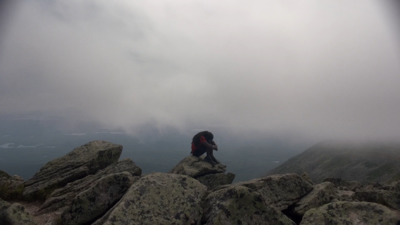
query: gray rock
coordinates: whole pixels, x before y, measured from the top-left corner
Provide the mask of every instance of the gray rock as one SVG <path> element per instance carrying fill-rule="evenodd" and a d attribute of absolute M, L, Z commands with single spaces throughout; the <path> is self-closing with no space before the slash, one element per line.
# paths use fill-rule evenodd
<path fill-rule="evenodd" d="M 201 224 L 210 225 L 215 225 L 219 224 L 228 225 L 244 224 L 261 225 L 267 225 L 271 224 L 278 225 L 292 225 L 296 224 L 278 210 L 270 205 L 259 192 L 255 191 L 248 187 L 237 185 L 230 185 L 219 189 L 209 194 L 205 200 L 205 213 Z"/>
<path fill-rule="evenodd" d="M 226 167 L 221 164 L 217 164 L 213 166 L 209 163 L 205 161 L 200 157 L 190 156 L 188 156 L 179 162 L 170 172 L 171 173 L 186 175 L 195 178 L 205 175 L 219 173 L 223 173 L 226 171 Z"/>
<path fill-rule="evenodd" d="M 354 191 L 344 190 L 337 190 L 336 200 L 341 201 L 353 201 L 354 199 L 354 193 L 355 193 Z"/>
<path fill-rule="evenodd" d="M 117 162 L 122 151 L 122 146 L 103 141 L 94 141 L 88 143 L 73 150 L 73 151 L 62 157 L 49 162 L 43 167 L 29 180 L 25 183 L 24 198 L 30 200 L 44 200 L 52 191 L 69 183 L 91 174 L 95 174 L 98 170 L 102 169 L 113 163 Z"/>
<path fill-rule="evenodd" d="M 94 225 L 98 225 L 102 224 L 107 225 L 123 225 L 127 224 L 134 225 L 152 225 L 156 224 L 160 225 L 181 224 L 200 224 L 200 220 L 202 216 L 201 200 L 206 192 L 207 188 L 198 181 L 188 176 L 166 173 L 154 173 L 144 176 L 133 184 L 124 196 L 105 216 L 94 223 Z"/>
<path fill-rule="evenodd" d="M 226 166 L 221 164 L 217 164 L 213 166 L 209 163 L 203 160 L 203 158 L 199 157 L 192 156 L 188 156 L 179 162 L 170 172 L 171 173 L 178 174 L 187 175 L 194 178 L 198 180 L 209 188 L 213 188 L 220 185 L 231 184 L 236 176 L 232 173 L 226 173 Z"/>
<path fill-rule="evenodd" d="M 15 176 L 11 176 L 5 172 L 0 170 L 0 198 L 4 199 L 5 200 L 17 200 L 22 198 L 22 194 L 24 189 L 24 181 L 22 177 L 14 175 Z"/>
<path fill-rule="evenodd" d="M 382 205 L 374 203 L 364 202 L 335 202 L 324 205 L 318 208 L 313 208 L 306 212 L 300 225 L 316 225 L 314 224 L 323 225 L 339 224 L 360 225 L 365 224 L 388 225 L 394 225 L 400 223 L 400 217 L 398 213 Z"/>
<path fill-rule="evenodd" d="M 61 216 L 63 225 L 70 225 L 89 224 L 99 218 L 109 210 L 125 193 L 135 180 L 140 178 L 133 179 L 135 178 L 128 172 L 123 172 L 121 173 L 115 173 L 104 177 L 98 180 L 86 190 L 80 193 L 73 199 L 70 207 Z"/>
<path fill-rule="evenodd" d="M 397 180 L 399 181 L 392 182 L 390 186 L 389 185 L 389 190 L 391 190 L 396 192 L 400 192 L 400 180 Z"/>
<path fill-rule="evenodd" d="M 329 182 L 333 183 L 338 190 L 350 191 L 354 191 L 358 189 L 364 187 L 362 186 L 364 185 L 357 181 L 347 181 L 340 178 L 328 178 L 324 179 L 324 182 Z"/>
<path fill-rule="evenodd" d="M 273 175 L 236 184 L 247 187 L 260 193 L 269 204 L 280 210 L 285 210 L 291 205 L 299 201 L 303 197 L 310 192 L 313 188 L 312 184 L 300 176 L 296 174 L 283 174 L 279 175 Z"/>
<path fill-rule="evenodd" d="M 142 169 L 135 164 L 131 159 L 128 158 L 121 160 L 116 163 L 109 166 L 95 174 L 97 175 L 104 176 L 102 175 L 109 174 L 123 172 L 128 172 L 133 176 L 141 176 L 142 172 Z"/>
<path fill-rule="evenodd" d="M 81 179 L 69 183 L 64 187 L 54 190 L 42 205 L 39 211 L 40 214 L 59 210 L 64 211 L 80 193 L 92 188 L 94 183 L 95 184 L 101 179 L 106 176 L 119 173 L 126 172 L 133 176 L 140 176 L 142 171 L 131 159 L 125 159 L 109 166 L 104 169 L 97 172 L 96 174 L 87 176 Z M 117 187 L 113 186 L 107 188 L 122 188 L 117 186 L 120 185 L 124 186 L 127 184 L 123 183 L 116 183 Z"/>
<path fill-rule="evenodd" d="M 232 173 L 219 173 L 215 174 L 210 174 L 198 177 L 197 180 L 198 180 L 203 184 L 210 188 L 214 188 L 221 185 L 231 184 L 233 181 L 235 177 L 236 176 Z"/>
<path fill-rule="evenodd" d="M 375 188 L 373 189 L 367 189 L 356 191 L 353 196 L 353 198 L 359 201 L 375 202 L 397 210 L 400 210 L 400 192 L 395 191 L 391 190 L 379 189 Z"/>
<path fill-rule="evenodd" d="M 336 198 L 336 189 L 334 185 L 332 183 L 328 182 L 324 182 L 316 185 L 314 185 L 313 190 L 299 201 L 295 206 L 294 211 L 296 214 L 302 216 L 307 211 L 312 208 L 316 208 L 328 203 L 329 203 L 334 199 Z"/>
<path fill-rule="evenodd" d="M 32 217 L 25 209 L 21 204 L 17 203 L 9 203 L 1 199 L 0 200 L 0 224 L 3 225 L 36 225 Z"/>

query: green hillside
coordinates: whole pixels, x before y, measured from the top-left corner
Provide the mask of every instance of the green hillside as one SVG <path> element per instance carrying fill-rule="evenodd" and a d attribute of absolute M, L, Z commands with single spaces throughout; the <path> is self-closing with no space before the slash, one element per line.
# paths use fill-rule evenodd
<path fill-rule="evenodd" d="M 400 178 L 400 144 L 366 143 L 344 142 L 324 142 L 315 145 L 298 155 L 290 159 L 268 173 L 271 174 L 292 172 L 301 174 L 306 172 L 314 182 L 320 182 L 326 178 L 341 178 L 345 180 L 354 180 L 364 182 L 388 182 Z"/>

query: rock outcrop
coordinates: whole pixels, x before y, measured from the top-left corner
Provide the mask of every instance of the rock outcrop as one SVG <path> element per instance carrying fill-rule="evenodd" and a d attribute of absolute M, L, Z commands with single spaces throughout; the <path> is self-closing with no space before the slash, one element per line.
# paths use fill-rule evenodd
<path fill-rule="evenodd" d="M 24 189 L 24 181 L 22 177 L 16 175 L 12 176 L 11 176 L 5 172 L 0 170 L 0 198 L 6 200 L 17 200 L 22 198 L 22 194 Z"/>
<path fill-rule="evenodd" d="M 56 211 L 65 208 L 71 204 L 74 199 L 81 193 L 90 189 L 95 190 L 99 188 L 96 186 L 102 186 L 101 188 L 105 188 L 109 189 L 113 188 L 120 189 L 125 189 L 130 188 L 125 186 L 133 183 L 134 177 L 141 176 L 141 169 L 130 159 L 124 159 L 115 164 L 109 166 L 93 175 L 90 175 L 78 180 L 69 183 L 65 186 L 61 188 L 55 190 L 50 194 L 46 200 L 42 205 L 38 213 L 46 213 L 52 211 Z M 104 187 L 104 183 L 98 181 L 108 176 L 115 177 L 114 183 L 110 183 Z M 117 200 L 122 196 L 114 195 L 112 196 Z"/>
<path fill-rule="evenodd" d="M 328 224 L 352 224 L 356 225 L 361 224 L 370 224 L 395 225 L 400 223 L 398 211 L 396 212 L 384 206 L 375 203 L 363 202 L 334 202 L 322 206 L 318 208 L 314 208 L 307 211 L 302 220 L 300 224 L 303 225 Z"/>
<path fill-rule="evenodd" d="M 51 225 L 88 225 L 151 224 L 168 225 L 172 224 L 191 225 L 225 225 L 246 224 L 265 225 L 276 224 L 280 225 L 343 224 L 355 225 L 366 224 L 400 224 L 400 180 L 389 184 L 366 184 L 338 179 L 328 179 L 322 183 L 314 184 L 305 175 L 291 174 L 277 174 L 233 184 L 234 175 L 226 172 L 226 167 L 222 165 L 213 166 L 199 158 L 190 156 L 185 158 L 168 173 L 154 173 L 143 175 L 141 169 L 130 159 L 118 160 L 123 146 L 101 141 L 94 141 L 75 149 L 65 156 L 47 163 L 31 180 L 27 181 L 25 189 L 21 178 L 0 172 L 1 197 L 6 196 L 7 202 L 0 198 L 0 224 L 9 225 L 19 224 L 36 225 L 42 224 Z M 3 187 L 16 188 L 15 193 Z"/>
<path fill-rule="evenodd" d="M 127 172 L 123 172 L 121 173 L 115 173 L 104 177 L 98 180 L 86 190 L 83 191 L 74 197 L 71 203 L 66 211 L 64 211 L 61 217 L 64 225 L 88 224 L 99 218 L 107 212 L 125 193 L 134 182 L 136 180 Z"/>
<path fill-rule="evenodd" d="M 360 201 L 365 201 L 378 203 L 397 210 L 400 210 L 400 192 L 392 189 L 388 186 L 375 187 L 373 186 L 369 186 L 358 189 L 354 193 L 354 199 L 356 199 Z"/>
<path fill-rule="evenodd" d="M 226 166 L 221 164 L 212 165 L 209 163 L 203 160 L 203 158 L 194 156 L 188 156 L 179 162 L 170 172 L 171 173 L 185 175 L 189 176 L 198 180 L 209 188 L 213 188 L 220 185 L 231 184 L 236 176 L 232 173 L 226 173 Z"/>
<path fill-rule="evenodd" d="M 154 173 L 145 176 L 133 184 L 123 198 L 106 216 L 95 223 L 97 225 L 120 225 L 129 224 L 133 225 L 172 224 L 199 224 L 202 214 L 201 201 L 206 192 L 207 188 L 198 181 L 188 176 L 183 175 L 160 173 Z"/>
<path fill-rule="evenodd" d="M 205 200 L 205 212 L 202 223 L 207 225 L 226 224 L 261 224 L 294 225 L 295 223 L 287 217 L 279 210 L 268 203 L 268 199 L 259 192 L 246 186 L 238 185 L 232 185 L 215 191 L 209 194 Z"/>
<path fill-rule="evenodd" d="M 13 203 L 11 204 L 1 199 L 0 200 L 0 224 L 5 225 L 18 225 L 22 224 L 27 225 L 35 225 L 35 224 L 31 215 L 25 210 L 24 206 L 18 203 Z"/>
<path fill-rule="evenodd" d="M 94 141 L 77 148 L 65 156 L 49 162 L 37 173 L 29 180 L 25 184 L 25 189 L 23 193 L 25 199 L 37 199 L 44 200 L 55 189 L 62 187 L 70 182 L 80 179 L 88 175 L 93 174 L 113 163 L 117 162 L 122 151 L 122 146 L 103 141 Z"/>
<path fill-rule="evenodd" d="M 272 175 L 267 177 L 256 179 L 251 180 L 246 182 L 242 182 L 236 185 L 248 187 L 262 194 L 269 204 L 273 205 L 276 208 L 283 211 L 300 200 L 303 197 L 309 193 L 313 188 L 312 184 L 300 176 L 296 174 L 284 174 L 282 175 Z"/>
<path fill-rule="evenodd" d="M 308 210 L 312 208 L 316 208 L 328 203 L 335 199 L 337 190 L 333 184 L 329 182 L 325 182 L 318 184 L 314 185 L 313 190 L 299 201 L 295 204 L 294 212 L 298 215 L 304 215 Z"/>

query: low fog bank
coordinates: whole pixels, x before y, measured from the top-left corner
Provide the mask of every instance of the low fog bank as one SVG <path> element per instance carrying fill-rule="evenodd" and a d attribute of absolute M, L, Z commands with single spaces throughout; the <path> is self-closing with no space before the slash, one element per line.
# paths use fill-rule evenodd
<path fill-rule="evenodd" d="M 159 172 L 167 172 L 185 157 L 190 155 L 190 146 L 192 137 L 199 131 L 208 130 L 213 132 L 220 149 L 214 154 L 220 161 L 228 166 L 228 170 L 237 175 L 235 182 L 259 177 L 264 175 L 270 170 L 281 164 L 290 158 L 302 152 L 317 143 L 331 143 L 336 146 L 354 144 L 366 143 L 365 140 L 346 139 L 332 140 L 310 139 L 300 135 L 265 134 L 257 132 L 243 133 L 228 130 L 221 128 L 208 129 L 204 127 L 196 128 L 189 131 L 183 131 L 172 127 L 160 129 L 159 127 L 150 125 L 141 128 L 139 132 L 134 135 L 121 129 L 110 129 L 95 123 L 77 123 L 67 122 L 54 117 L 47 117 L 34 115 L 12 115 L 0 117 L 0 169 L 12 174 L 18 174 L 28 179 L 46 163 L 55 158 L 62 156 L 77 147 L 93 140 L 104 140 L 123 145 L 124 149 L 121 158 L 131 158 L 136 164 L 142 168 L 144 173 Z M 375 141 L 369 140 L 369 143 L 378 143 Z"/>
<path fill-rule="evenodd" d="M 124 149 L 121 158 L 131 158 L 136 164 L 142 168 L 144 173 L 159 172 L 167 172 L 185 157 L 190 155 L 191 138 L 203 127 L 186 132 L 173 128 L 159 130 L 156 126 L 141 127 L 140 133 L 133 135 L 122 130 L 108 129 L 98 124 L 90 123 L 75 125 L 52 117 L 40 117 L 36 115 L 11 115 L 0 118 L 0 169 L 12 174 L 17 174 L 28 179 L 46 163 L 55 158 L 62 156 L 77 147 L 93 140 L 104 140 L 123 145 Z M 215 156 L 223 163 L 227 165 L 229 170 L 237 175 L 236 181 L 245 180 L 262 176 L 267 171 L 273 168 L 289 158 L 299 153 L 308 147 L 308 143 L 291 138 L 256 135 L 231 133 L 220 129 L 207 129 L 215 133 L 215 140 L 219 146 L 219 151 L 215 152 Z"/>

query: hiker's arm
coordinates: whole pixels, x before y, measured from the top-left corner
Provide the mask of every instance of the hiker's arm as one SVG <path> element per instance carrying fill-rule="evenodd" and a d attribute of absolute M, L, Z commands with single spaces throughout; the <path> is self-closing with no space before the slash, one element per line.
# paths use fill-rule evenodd
<path fill-rule="evenodd" d="M 202 141 L 200 142 L 202 146 L 208 149 L 217 150 L 218 147 L 215 145 L 214 146 L 215 143 L 213 142 L 211 143 L 210 143 L 206 141 Z M 214 144 L 212 144 L 212 143 L 214 143 Z"/>
<path fill-rule="evenodd" d="M 214 141 L 211 141 L 211 143 L 208 142 L 204 136 L 201 136 L 200 139 L 200 144 L 206 148 L 209 149 L 218 150 L 218 146 L 216 145 Z"/>
<path fill-rule="evenodd" d="M 201 144 L 205 147 L 209 149 L 215 149 L 215 145 L 213 145 L 207 142 L 202 142 Z"/>

